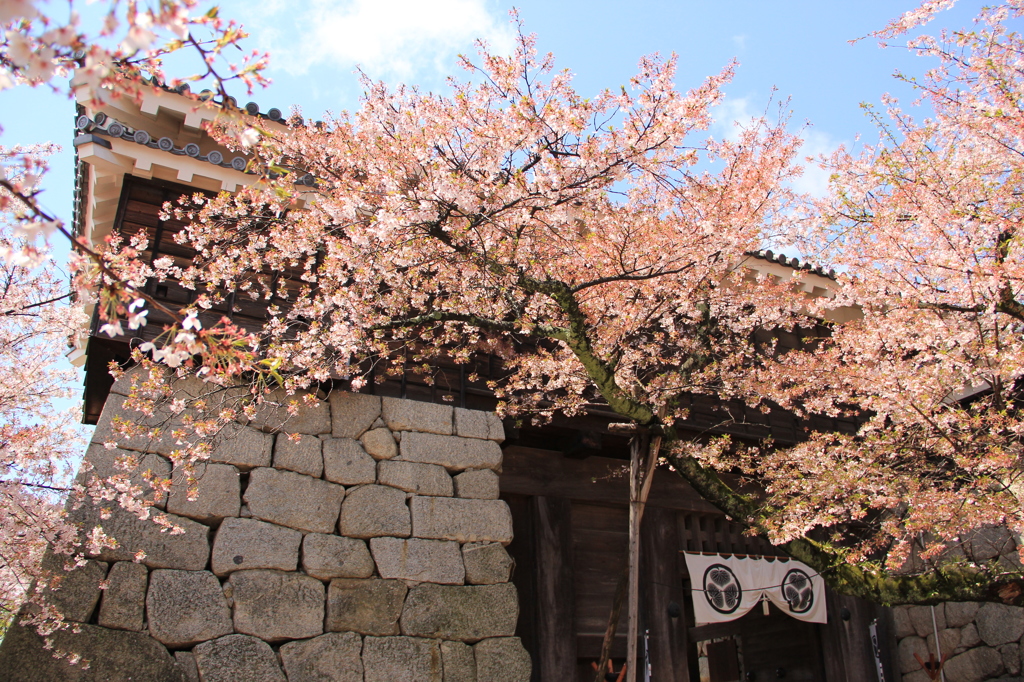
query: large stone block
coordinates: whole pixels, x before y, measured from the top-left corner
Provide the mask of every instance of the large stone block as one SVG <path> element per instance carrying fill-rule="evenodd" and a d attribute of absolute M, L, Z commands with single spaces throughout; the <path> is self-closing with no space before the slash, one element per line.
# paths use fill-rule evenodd
<path fill-rule="evenodd" d="M 116 448 L 109 449 L 99 444 L 93 444 L 87 450 L 83 460 L 83 464 L 76 477 L 76 482 L 85 486 L 92 480 L 106 481 L 112 477 L 125 478 L 132 485 L 138 486 L 142 492 L 141 498 L 154 503 L 154 506 L 163 509 L 166 504 L 166 495 L 161 495 L 157 501 L 157 492 L 150 486 L 149 479 L 167 479 L 171 474 L 171 464 L 169 460 L 160 455 L 152 453 L 144 453 Z"/>
<path fill-rule="evenodd" d="M 914 635 L 900 639 L 897 649 L 898 659 L 901 673 L 909 673 L 916 670 L 920 670 L 920 665 L 916 659 L 915 654 L 927 661 L 929 652 L 925 638 Z"/>
<path fill-rule="evenodd" d="M 50 587 L 42 592 L 47 604 L 53 606 L 68 620 L 78 622 L 89 622 L 101 595 L 100 583 L 106 578 L 108 567 L 107 563 L 88 559 L 83 566 L 74 566 L 74 560 L 65 555 L 54 554 L 48 551 L 44 558 L 41 566 L 49 579 Z"/>
<path fill-rule="evenodd" d="M 947 628 L 939 631 L 939 647 L 936 647 L 936 638 L 934 633 L 929 634 L 926 638 L 926 642 L 929 650 L 935 652 L 940 651 L 944 654 L 952 654 L 960 644 L 960 628 Z"/>
<path fill-rule="evenodd" d="M 385 397 L 382 401 L 382 417 L 389 428 L 393 431 L 413 431 L 436 434 L 449 435 L 453 433 L 453 407 L 446 405 Z"/>
<path fill-rule="evenodd" d="M 901 605 L 892 608 L 892 612 L 894 628 L 894 637 L 898 640 L 908 636 L 917 634 L 909 617 L 909 606 L 905 605 Z"/>
<path fill-rule="evenodd" d="M 443 682 L 443 673 L 440 646 L 437 641 L 407 637 L 367 637 L 364 642 L 363 651 L 363 664 L 365 671 L 365 682 Z"/>
<path fill-rule="evenodd" d="M 491 440 L 499 442 L 504 441 L 504 429 L 500 418 L 493 412 L 470 410 L 463 408 L 454 408 L 454 434 L 463 437 Z"/>
<path fill-rule="evenodd" d="M 201 682 L 194 654 L 190 651 L 175 651 L 174 656 L 176 664 L 184 679 L 184 682 Z"/>
<path fill-rule="evenodd" d="M 331 409 L 332 433 L 333 437 L 357 439 L 367 430 L 381 414 L 381 400 L 379 396 L 339 391 L 332 391 L 329 397 L 329 401 Z"/>
<path fill-rule="evenodd" d="M 981 604 L 977 602 L 947 602 L 944 609 L 947 627 L 962 627 L 973 621 Z"/>
<path fill-rule="evenodd" d="M 44 638 L 39 636 L 33 628 L 16 624 L 11 627 L 0 644 L 0 677 L 6 682 L 136 682 L 182 682 L 174 660 L 162 644 L 143 633 L 111 629 L 85 624 L 76 625 L 76 631 L 62 630 L 51 635 L 55 649 L 74 652 L 89 661 L 89 667 L 69 664 L 66 659 L 55 659 L 53 649 L 47 648 Z"/>
<path fill-rule="evenodd" d="M 309 392 L 297 391 L 290 396 L 285 389 L 275 389 L 264 397 L 264 402 L 257 408 L 253 417 L 247 421 L 249 426 L 265 432 L 278 432 L 314 435 L 329 433 L 331 429 L 330 409 L 327 402 L 317 399 L 311 402 L 307 398 Z M 294 407 L 296 412 L 293 416 L 288 412 Z"/>
<path fill-rule="evenodd" d="M 100 526 L 106 534 L 117 541 L 118 545 L 113 548 L 104 548 L 91 556 L 106 561 L 133 561 L 137 552 L 145 553 L 142 563 L 152 568 L 171 568 L 187 570 L 202 570 L 207 566 L 210 550 L 208 538 L 209 528 L 193 520 L 169 514 L 162 515 L 167 521 L 183 530 L 183 534 L 173 535 L 151 519 L 142 519 L 118 506 L 116 502 L 105 503 L 109 512 L 109 518 L 101 519 L 101 508 L 89 503 L 69 512 L 69 521 L 78 525 L 84 533 L 89 533 L 93 527 Z"/>
<path fill-rule="evenodd" d="M 274 468 L 284 469 L 318 478 L 323 474 L 322 442 L 321 438 L 316 436 L 299 434 L 297 438 L 291 435 L 281 433 L 276 436 L 274 450 Z"/>
<path fill-rule="evenodd" d="M 298 642 L 291 642 L 281 646 L 279 653 L 289 682 L 364 682 L 363 674 L 364 670 L 361 658 L 362 638 L 356 633 L 328 633 L 309 640 Z"/>
<path fill-rule="evenodd" d="M 972 622 L 969 623 L 961 629 L 959 646 L 965 648 L 970 648 L 976 646 L 981 643 L 981 638 L 978 632 L 976 624 Z"/>
<path fill-rule="evenodd" d="M 360 440 L 365 450 L 376 460 L 388 460 L 398 455 L 398 446 L 390 430 L 382 427 L 373 429 L 363 434 Z"/>
<path fill-rule="evenodd" d="M 1017 643 L 1009 643 L 999 647 L 998 649 L 1003 661 L 1004 672 L 1012 675 L 1016 675 L 1021 672 L 1021 646 Z"/>
<path fill-rule="evenodd" d="M 1024 609 L 990 602 L 982 605 L 976 615 L 975 619 L 980 637 L 987 644 L 993 647 L 1020 640 L 1024 632 Z"/>
<path fill-rule="evenodd" d="M 946 680 L 960 682 L 981 682 L 988 679 L 1002 671 L 1003 667 L 1002 658 L 999 652 L 994 649 L 983 647 L 976 647 L 949 659 L 943 669 Z"/>
<path fill-rule="evenodd" d="M 416 636 L 457 640 L 472 642 L 491 637 L 508 637 L 513 636 L 518 616 L 518 605 L 516 589 L 511 583 L 499 585 L 477 586 L 449 586 L 422 584 L 411 589 L 405 603 L 400 620 L 402 634 Z"/>
<path fill-rule="evenodd" d="M 442 466 L 402 461 L 382 461 L 377 464 L 378 483 L 421 495 L 432 496 L 452 496 L 454 491 L 452 478 Z"/>
<path fill-rule="evenodd" d="M 488 541 L 508 544 L 513 538 L 511 513 L 503 500 L 478 500 L 417 496 L 409 500 L 412 519 L 412 536 L 424 538 L 455 540 L 461 542 L 479 542 Z"/>
<path fill-rule="evenodd" d="M 321 580 L 328 580 L 332 578 L 369 578 L 374 573 L 374 562 L 363 540 L 332 535 L 310 533 L 303 538 L 302 553 L 303 570 L 308 574 Z"/>
<path fill-rule="evenodd" d="M 107 576 L 107 587 L 104 591 L 97 622 L 100 626 L 117 629 L 137 631 L 142 631 L 145 626 L 145 603 L 148 580 L 148 570 L 144 565 L 128 562 L 116 562 L 110 569 Z"/>
<path fill-rule="evenodd" d="M 461 552 L 458 543 L 450 541 L 379 537 L 370 539 L 370 547 L 379 573 L 382 578 L 455 585 L 463 584 L 465 576 Z"/>
<path fill-rule="evenodd" d="M 210 461 L 231 464 L 243 471 L 247 471 L 259 467 L 267 467 L 271 466 L 274 436 L 256 429 L 236 424 L 229 424 L 223 428 L 213 440 Z"/>
<path fill-rule="evenodd" d="M 257 638 L 244 635 L 234 634 L 203 643 L 193 650 L 202 682 L 287 682 L 278 662 L 277 656 L 267 643 Z"/>
<path fill-rule="evenodd" d="M 363 449 L 359 442 L 351 439 L 332 438 L 325 441 L 323 445 L 324 476 L 327 480 L 346 485 L 360 485 L 374 483 L 376 479 L 376 461 L 367 453 Z"/>
<path fill-rule="evenodd" d="M 115 443 L 121 449 L 149 452 L 167 456 L 173 451 L 185 446 L 174 433 L 183 427 L 181 415 L 176 415 L 165 408 L 156 410 L 151 416 L 124 406 L 126 398 L 121 395 L 112 394 L 108 396 L 101 415 L 93 432 L 91 442 L 95 444 Z M 137 435 L 125 436 L 118 426 L 123 423 L 145 427 L 145 431 L 132 430 Z"/>
<path fill-rule="evenodd" d="M 218 522 L 226 517 L 238 517 L 241 505 L 241 489 L 238 469 L 232 465 L 215 463 L 198 463 L 190 477 L 178 468 L 172 475 L 172 485 L 167 503 L 167 510 L 172 513 L 205 522 Z M 190 488 L 195 488 L 195 494 L 191 495 Z"/>
<path fill-rule="evenodd" d="M 508 582 L 510 578 L 513 562 L 505 548 L 499 543 L 468 543 L 462 546 L 463 561 L 466 573 L 466 582 L 472 584 L 495 584 Z"/>
<path fill-rule="evenodd" d="M 238 570 L 255 569 L 276 569 L 284 571 L 293 571 L 297 568 L 299 551 L 302 535 L 299 531 L 248 518 L 233 518 L 224 520 L 217 531 L 213 545 L 211 568 L 217 576 L 224 576 Z"/>
<path fill-rule="evenodd" d="M 496 470 L 500 468 L 502 457 L 500 446 L 494 441 L 445 436 L 428 433 L 403 433 L 400 445 L 400 460 L 440 465 L 453 472 L 469 469 L 491 469 Z"/>
<path fill-rule="evenodd" d="M 333 579 L 328 588 L 325 627 L 327 631 L 351 631 L 366 635 L 392 635 L 400 633 L 398 622 L 401 615 L 408 587 L 402 581 L 373 579 L 369 580 L 345 579 Z"/>
<path fill-rule="evenodd" d="M 933 633 L 936 628 L 941 630 L 946 628 L 946 622 L 944 612 L 944 604 L 938 604 L 934 606 L 912 606 L 909 610 L 909 616 L 917 636 L 926 638 L 928 634 Z"/>
<path fill-rule="evenodd" d="M 474 653 L 472 647 L 462 642 L 441 641 L 441 648 L 444 682 L 478 682 Z"/>
<path fill-rule="evenodd" d="M 410 513 L 404 492 L 395 488 L 377 485 L 366 485 L 350 491 L 342 506 L 339 524 L 340 533 L 348 537 L 367 538 L 383 536 L 408 537 L 411 531 Z"/>
<path fill-rule="evenodd" d="M 523 646 L 519 638 L 515 637 L 486 639 L 476 644 L 473 648 L 476 662 L 478 679 L 493 682 L 528 682 L 531 678 L 532 664 L 530 656 Z"/>
<path fill-rule="evenodd" d="M 323 633 L 325 589 L 323 583 L 312 577 L 299 574 L 267 570 L 247 570 L 233 573 L 228 580 L 234 604 L 234 628 L 236 632 L 252 635 L 271 642 L 312 637 Z"/>
<path fill-rule="evenodd" d="M 496 500 L 499 496 L 499 477 L 494 471 L 487 469 L 479 470 L 467 470 L 454 477 L 455 496 L 462 498 Z"/>
<path fill-rule="evenodd" d="M 160 569 L 152 571 L 146 601 L 150 635 L 171 648 L 185 648 L 197 643 L 223 636 L 232 632 L 231 613 L 217 577 L 206 571 L 190 571 Z"/>
<path fill-rule="evenodd" d="M 345 493 L 344 488 L 338 485 L 292 472 L 280 471 L 270 468 L 260 468 L 252 471 L 244 497 L 252 516 L 263 520 L 309 532 L 330 533 L 334 528 Z"/>

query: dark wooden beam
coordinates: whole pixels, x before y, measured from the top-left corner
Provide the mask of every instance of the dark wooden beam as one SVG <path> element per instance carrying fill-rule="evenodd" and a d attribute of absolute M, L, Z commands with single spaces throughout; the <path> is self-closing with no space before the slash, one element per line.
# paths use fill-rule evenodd
<path fill-rule="evenodd" d="M 565 498 L 575 500 L 625 506 L 629 501 L 628 476 L 624 466 L 628 464 L 620 460 L 594 456 L 581 460 L 566 458 L 559 451 L 528 448 L 513 445 L 504 449 L 503 471 L 500 481 L 501 490 L 505 493 Z M 655 473 L 647 505 L 679 510 L 721 514 L 719 510 L 704 500 L 678 475 L 660 468 Z"/>

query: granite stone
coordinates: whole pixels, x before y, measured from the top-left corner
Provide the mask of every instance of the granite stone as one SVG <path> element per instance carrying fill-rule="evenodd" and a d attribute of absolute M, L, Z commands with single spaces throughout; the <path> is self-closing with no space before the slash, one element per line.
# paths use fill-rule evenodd
<path fill-rule="evenodd" d="M 281 433 L 277 435 L 275 439 L 273 467 L 280 469 L 285 469 L 317 478 L 321 477 L 323 470 L 322 439 L 316 436 L 300 434 L 296 437 Z"/>
<path fill-rule="evenodd" d="M 462 557 L 458 543 L 451 541 L 397 538 L 393 537 L 377 537 L 370 540 L 370 547 L 379 575 L 383 578 L 442 584 L 460 585 L 464 583 L 465 573 Z"/>
<path fill-rule="evenodd" d="M 329 633 L 307 640 L 285 643 L 278 651 L 289 682 L 363 682 L 364 670 L 361 657 L 362 639 L 357 633 Z"/>
<path fill-rule="evenodd" d="M 379 396 L 339 391 L 332 391 L 329 397 L 332 423 L 332 435 L 337 438 L 358 439 L 381 416 L 381 400 Z"/>
<path fill-rule="evenodd" d="M 185 648 L 201 642 L 223 636 L 232 632 L 231 612 L 216 576 L 206 571 L 187 571 L 167 569 L 152 570 L 146 601 L 150 635 L 171 648 Z"/>
<path fill-rule="evenodd" d="M 452 473 L 468 469 L 487 469 L 498 470 L 501 464 L 502 454 L 500 446 L 493 441 L 438 435 L 427 433 L 408 432 L 403 434 L 400 445 L 399 460 L 441 465 Z"/>
<path fill-rule="evenodd" d="M 342 486 L 296 473 L 268 468 L 259 468 L 251 472 L 248 486 L 244 495 L 244 499 L 252 516 L 262 520 L 308 532 L 329 533 L 334 529 L 345 492 Z"/>
<path fill-rule="evenodd" d="M 442 466 L 402 461 L 382 461 L 377 464 L 377 479 L 380 484 L 389 486 L 420 495 L 433 496 L 452 496 L 454 491 L 452 478 Z"/>
<path fill-rule="evenodd" d="M 167 511 L 203 522 L 218 522 L 227 517 L 237 517 L 240 511 L 241 501 L 241 487 L 238 469 L 232 465 L 216 463 L 198 463 L 191 474 L 187 475 L 179 468 L 172 473 L 172 484 L 167 504 Z"/>
<path fill-rule="evenodd" d="M 376 462 L 363 448 L 358 441 L 344 438 L 330 438 L 323 443 L 324 479 L 349 486 L 371 484 L 376 481 Z"/>
<path fill-rule="evenodd" d="M 365 580 L 353 579 L 333 579 L 328 587 L 325 626 L 326 631 L 351 631 L 366 635 L 392 635 L 399 634 L 399 621 L 408 589 L 403 581 L 372 579 Z"/>
<path fill-rule="evenodd" d="M 261 569 L 233 572 L 228 580 L 234 604 L 234 628 L 236 632 L 255 636 L 270 642 L 313 637 L 323 633 L 325 592 L 324 584 L 315 578 L 300 574 Z"/>
<path fill-rule="evenodd" d="M 440 645 L 435 640 L 406 637 L 365 637 L 362 656 L 365 673 L 365 682 L 396 682 L 400 681 L 419 682 L 443 682 L 443 675 Z"/>
<path fill-rule="evenodd" d="M 107 575 L 107 587 L 104 591 L 97 621 L 98 625 L 109 628 L 137 631 L 142 631 L 145 627 L 145 604 L 148 580 L 148 570 L 144 565 L 128 562 L 117 562 L 112 565 Z"/>
<path fill-rule="evenodd" d="M 383 536 L 408 537 L 411 532 L 410 514 L 405 493 L 399 489 L 378 485 L 366 485 L 350 491 L 342 506 L 339 524 L 340 533 L 345 536 L 357 538 L 367 538 Z"/>
<path fill-rule="evenodd" d="M 334 578 L 369 578 L 374 573 L 374 562 L 363 540 L 333 535 L 310 533 L 304 537 L 302 547 L 302 561 L 303 569 L 307 574 L 322 580 L 328 580 Z"/>
<path fill-rule="evenodd" d="M 508 544 L 513 538 L 511 514 L 507 504 L 502 500 L 483 500 L 417 496 L 410 500 L 413 537 L 454 540 L 461 543 L 490 541 Z"/>
<path fill-rule="evenodd" d="M 217 530 L 213 545 L 211 564 L 211 569 L 217 576 L 225 576 L 235 571 L 250 569 L 275 569 L 285 571 L 294 571 L 298 565 L 299 548 L 303 538 L 299 531 L 250 518 L 232 518 L 224 521 Z"/>
<path fill-rule="evenodd" d="M 198 645 L 193 651 L 202 682 L 287 682 L 273 650 L 267 643 L 255 637 L 239 634 L 233 634 Z"/>
<path fill-rule="evenodd" d="M 400 622 L 402 634 L 407 635 L 473 642 L 490 637 L 509 637 L 514 634 L 518 615 L 518 601 L 515 587 L 511 584 L 476 586 L 444 586 L 425 583 L 411 588 L 403 609 Z"/>
<path fill-rule="evenodd" d="M 453 408 L 447 405 L 386 397 L 382 398 L 382 409 L 381 416 L 391 431 L 414 431 L 433 434 L 450 435 L 453 431 Z"/>

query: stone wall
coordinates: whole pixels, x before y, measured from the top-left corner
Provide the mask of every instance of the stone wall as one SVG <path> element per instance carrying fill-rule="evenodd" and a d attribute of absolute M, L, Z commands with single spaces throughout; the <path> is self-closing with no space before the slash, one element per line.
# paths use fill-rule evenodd
<path fill-rule="evenodd" d="M 425 403 L 337 391 L 289 418 L 282 408 L 261 411 L 253 420 L 221 434 L 198 479 L 198 497 L 189 500 L 186 483 L 165 458 L 176 445 L 167 428 L 154 438 L 117 439 L 112 432 L 113 419 L 140 416 L 122 409 L 126 384 L 121 380 L 109 398 L 86 458 L 100 475 L 113 474 L 115 457 L 135 457 L 139 469 L 172 476 L 172 490 L 161 506 L 182 532 L 172 535 L 115 507 L 108 519 L 92 506 L 72 513 L 86 527 L 98 523 L 122 544 L 93 556 L 86 565 L 71 572 L 50 598 L 80 630 L 58 633 L 55 644 L 91 659 L 88 670 L 53 658 L 33 630 L 15 625 L 0 646 L 0 677 L 6 680 L 273 680 L 278 681 L 337 680 L 357 682 L 529 680 L 531 659 L 514 634 L 518 613 L 517 593 L 510 581 L 512 562 L 504 547 L 512 540 L 511 516 L 505 502 L 497 499 L 503 430 L 496 415 Z M 114 439 L 124 450 L 102 446 Z"/>
<path fill-rule="evenodd" d="M 946 682 L 980 682 L 988 680 L 1024 681 L 1024 608 L 991 603 L 951 602 L 935 606 L 933 623 L 931 606 L 902 606 L 893 608 L 894 628 L 898 644 L 898 658 L 903 682 L 927 682 L 929 678 L 914 657 L 915 652 L 926 662 L 929 658 L 929 653 L 936 654 L 936 629 L 943 654 L 952 654 L 943 668 Z"/>

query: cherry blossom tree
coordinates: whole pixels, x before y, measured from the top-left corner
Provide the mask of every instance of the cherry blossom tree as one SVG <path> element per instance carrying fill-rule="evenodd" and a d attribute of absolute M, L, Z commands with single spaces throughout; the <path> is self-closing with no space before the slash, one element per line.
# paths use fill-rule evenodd
<path fill-rule="evenodd" d="M 53 400 L 71 398 L 74 372 L 56 368 L 61 356 L 80 331 L 83 313 L 69 306 L 69 281 L 51 261 L 38 265 L 16 261 L 26 231 L 11 218 L 0 221 L 0 248 L 10 256 L 0 264 L 0 465 L 0 623 L 8 622 L 37 576 L 39 561 L 47 544 L 58 552 L 71 553 L 78 534 L 61 519 L 61 498 L 68 492 L 73 473 L 70 469 L 84 444 L 76 427 L 77 409 L 72 407 L 55 414 Z M 44 169 L 45 158 L 54 148 L 0 149 L 0 164 L 15 158 L 37 174 Z"/>
<path fill-rule="evenodd" d="M 1016 36 L 1000 29 L 1006 7 L 982 15 L 989 32 L 959 39 L 959 58 L 936 42 L 919 42 L 945 66 L 928 77 L 936 117 L 920 127 L 894 109 L 898 129 L 860 159 L 837 154 L 834 200 L 814 214 L 819 230 L 804 230 L 806 252 L 842 270 L 840 295 L 810 301 L 789 282 L 753 276 L 741 265 L 749 252 L 794 235 L 793 156 L 799 140 L 787 131 L 785 116 L 759 118 L 732 140 L 714 140 L 704 132 L 732 67 L 685 94 L 674 89 L 674 59 L 645 58 L 629 88 L 584 99 L 525 34 L 511 58 L 481 52 L 466 81 L 452 80 L 445 96 L 368 81 L 360 110 L 278 133 L 235 120 L 217 131 L 226 145 L 259 135 L 253 166 L 267 179 L 238 193 L 176 209 L 192 221 L 180 238 L 199 251 L 193 264 L 155 263 L 145 276 L 177 279 L 204 292 L 189 311 L 193 330 L 173 329 L 158 343 L 139 349 L 170 365 L 221 382 L 240 372 L 251 379 L 256 404 L 274 383 L 292 390 L 343 377 L 358 388 L 371 364 L 378 374 L 399 373 L 410 357 L 429 375 L 432 359 L 490 352 L 502 356 L 509 375 L 493 385 L 504 413 L 543 419 L 557 411 L 572 416 L 597 403 L 662 436 L 668 462 L 707 499 L 820 571 L 837 589 L 889 604 L 970 598 L 1022 602 L 1019 565 L 979 562 L 950 546 L 989 526 L 1020 532 L 1018 420 L 1015 405 L 1017 317 L 998 309 L 1011 281 L 1012 239 L 995 240 L 1009 228 L 973 217 L 981 210 L 1014 214 L 1015 146 L 1003 132 L 1019 98 L 987 103 L 1001 91 L 981 77 L 993 55 L 1019 55 Z M 684 440 L 676 428 L 694 394 L 738 399 L 763 410 L 786 408 L 800 416 L 839 415 L 865 420 L 855 437 L 810 431 L 796 447 Z M 287 298 L 234 363 L 222 361 L 237 345 L 200 356 L 199 317 L 227 290 L 258 299 Z M 846 304 L 864 308 L 862 321 L 833 325 L 833 339 L 783 356 L 755 342 L 758 330 L 797 330 L 830 319 L 830 310 Z M 929 214 L 933 200 L 906 200 L 936 166 L 950 169 L 941 186 L 955 205 L 945 213 Z M 717 474 L 739 471 L 764 485 L 766 499 L 742 495 Z M 301 272 L 301 290 L 286 293 L 269 273 L 289 269 Z M 965 249 L 954 290 L 950 241 Z M 994 80 L 1001 88 L 1016 82 L 1010 62 Z M 969 202 L 968 185 L 1003 198 Z M 989 243 L 967 228 L 984 221 Z M 976 133 L 953 132 L 975 118 Z M 943 105 L 960 113 L 945 123 Z"/>
<path fill-rule="evenodd" d="M 1024 3 L 1013 0 L 983 10 L 973 28 L 912 40 L 909 45 L 936 65 L 922 79 L 898 75 L 918 91 L 921 120 L 887 97 L 884 114 L 868 109 L 879 130 L 879 141 L 855 154 L 842 149 L 825 163 L 834 172 L 831 196 L 817 205 L 802 246 L 815 259 L 844 270 L 839 298 L 829 303 L 858 306 L 863 319 L 836 327 L 829 345 L 812 354 L 790 354 L 780 366 L 754 380 L 781 404 L 800 413 L 859 414 L 869 418 L 855 436 L 817 433 L 796 448 L 770 454 L 757 465 L 770 482 L 774 536 L 788 540 L 819 526 L 839 528 L 860 547 L 848 555 L 851 561 L 883 556 L 886 569 L 919 572 L 936 577 L 911 589 L 921 598 L 974 583 L 977 591 L 1021 604 L 1020 557 L 995 558 L 976 547 L 979 537 L 998 537 L 1001 529 L 1020 546 L 1024 523 L 1021 392 L 1024 387 L 1024 258 L 1020 232 L 1024 137 L 1024 39 L 1010 28 L 1024 14 Z M 889 24 L 877 37 L 885 42 L 898 37 L 952 2 L 929 2 Z"/>
<path fill-rule="evenodd" d="M 55 411 L 53 400 L 72 397 L 73 373 L 54 366 L 84 328 L 83 314 L 68 301 L 76 296 L 79 305 L 99 294 L 102 309 L 125 312 L 140 324 L 145 313 L 130 308 L 137 298 L 128 282 L 113 275 L 90 245 L 75 238 L 64 222 L 42 209 L 37 200 L 46 157 L 57 147 L 0 148 L 0 452 L 0 623 L 6 624 L 26 596 L 34 599 L 38 606 L 30 619 L 45 633 L 62 626 L 61 614 L 37 597 L 55 578 L 39 568 L 44 547 L 73 564 L 80 559 L 84 533 L 93 547 L 110 540 L 67 524 L 61 509 L 69 494 L 114 499 L 143 516 L 149 511 L 139 500 L 142 490 L 127 484 L 127 475 L 95 482 L 87 488 L 73 484 L 71 466 L 81 454 L 77 410 Z M 219 90 L 225 100 L 227 83 L 238 79 L 251 87 L 262 82 L 266 55 L 244 53 L 236 64 L 226 63 L 228 52 L 245 36 L 236 23 L 220 19 L 215 8 L 197 15 L 197 0 L 159 0 L 149 4 L 112 2 L 84 9 L 72 1 L 62 11 L 32 0 L 0 0 L 0 90 L 18 87 L 47 87 L 57 96 L 71 97 L 68 80 L 74 74 L 75 84 L 89 84 L 98 98 L 137 97 L 160 78 L 163 57 L 185 49 L 198 56 L 199 71 L 183 81 L 203 80 Z M 73 254 L 68 270 L 55 263 L 48 249 L 53 237 L 69 240 Z M 83 21 L 80 11 L 95 19 Z"/>

